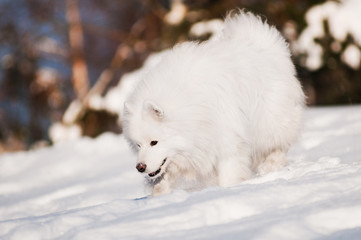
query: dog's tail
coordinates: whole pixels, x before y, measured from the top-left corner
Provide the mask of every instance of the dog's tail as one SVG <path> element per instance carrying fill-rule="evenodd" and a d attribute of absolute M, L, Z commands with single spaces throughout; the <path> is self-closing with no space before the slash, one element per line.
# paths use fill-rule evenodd
<path fill-rule="evenodd" d="M 228 14 L 224 21 L 224 26 L 222 31 L 215 39 L 222 41 L 233 40 L 251 44 L 263 48 L 271 48 L 275 46 L 275 45 L 289 52 L 287 43 L 278 30 L 274 26 L 270 26 L 267 22 L 262 20 L 260 16 L 256 16 L 250 12 L 247 12 L 243 10 L 235 10 Z"/>

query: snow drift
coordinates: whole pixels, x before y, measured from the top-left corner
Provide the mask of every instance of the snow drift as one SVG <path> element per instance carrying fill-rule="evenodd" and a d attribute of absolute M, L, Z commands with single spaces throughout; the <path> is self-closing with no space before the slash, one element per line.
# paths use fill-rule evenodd
<path fill-rule="evenodd" d="M 298 143 L 291 150 L 288 156 L 289 162 L 284 169 L 264 176 L 251 179 L 231 188 L 210 187 L 198 192 L 186 192 L 178 190 L 171 194 L 151 199 L 143 189 L 143 179 L 134 168 L 135 160 L 122 136 L 105 134 L 94 140 L 86 138 L 70 142 L 58 144 L 51 148 L 13 154 L 4 154 L 0 156 L 0 239 L 241 239 L 358 239 L 361 235 L 361 105 L 350 107 L 312 108 L 307 110 L 305 129 Z"/>

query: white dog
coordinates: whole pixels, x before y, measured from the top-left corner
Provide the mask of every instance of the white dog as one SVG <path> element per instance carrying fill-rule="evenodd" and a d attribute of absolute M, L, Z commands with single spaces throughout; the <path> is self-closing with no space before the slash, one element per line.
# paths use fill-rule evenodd
<path fill-rule="evenodd" d="M 213 185 L 230 186 L 250 178 L 256 174 L 262 175 L 270 171 L 276 170 L 284 166 L 286 162 L 285 154 L 297 136 L 301 125 L 301 116 L 304 104 L 304 95 L 292 62 L 287 44 L 278 31 L 253 14 L 242 12 L 226 18 L 223 31 L 211 40 L 202 43 L 188 42 L 177 45 L 141 80 L 125 104 L 123 119 L 124 134 L 138 154 L 137 170 L 147 176 L 154 187 L 152 194 L 156 195 L 168 193 L 186 182 L 191 183 L 192 187 Z"/>

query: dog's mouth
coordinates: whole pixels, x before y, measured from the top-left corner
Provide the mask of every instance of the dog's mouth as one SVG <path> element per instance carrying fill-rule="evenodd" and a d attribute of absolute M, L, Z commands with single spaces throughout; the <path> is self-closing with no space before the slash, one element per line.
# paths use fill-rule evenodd
<path fill-rule="evenodd" d="M 148 174 L 149 177 L 154 177 L 160 173 L 161 172 L 161 168 L 165 163 L 167 159 L 168 158 L 165 158 L 159 168 L 159 169 L 153 172 Z"/>

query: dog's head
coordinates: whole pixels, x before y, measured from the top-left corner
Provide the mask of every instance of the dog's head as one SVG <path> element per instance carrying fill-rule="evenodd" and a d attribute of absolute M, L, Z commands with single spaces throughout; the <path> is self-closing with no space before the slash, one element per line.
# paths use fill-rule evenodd
<path fill-rule="evenodd" d="M 152 178 L 156 178 L 160 176 L 165 172 L 167 167 L 176 157 L 182 150 L 185 143 L 180 133 L 176 133 L 169 125 L 169 121 L 166 114 L 161 106 L 155 102 L 146 100 L 139 106 L 125 102 L 123 117 L 123 130 L 126 138 L 134 151 L 138 154 L 138 158 L 136 167 L 139 172 L 146 174 L 147 177 Z"/>

